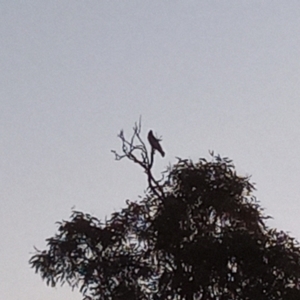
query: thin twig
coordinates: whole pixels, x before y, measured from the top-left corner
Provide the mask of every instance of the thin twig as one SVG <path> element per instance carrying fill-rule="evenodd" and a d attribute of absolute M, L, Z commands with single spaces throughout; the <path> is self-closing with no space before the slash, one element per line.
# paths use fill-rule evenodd
<path fill-rule="evenodd" d="M 114 150 L 112 150 L 112 154 L 113 152 L 116 160 L 120 160 L 124 158 L 127 158 L 135 163 L 139 164 L 144 170 L 147 176 L 148 182 L 148 188 L 160 199 L 165 198 L 163 187 L 160 183 L 161 183 L 164 177 L 158 180 L 153 177 L 152 170 L 154 159 L 154 149 L 151 149 L 150 155 L 142 138 L 141 137 L 141 117 L 139 123 L 135 123 L 133 130 L 133 134 L 129 142 L 126 138 L 122 129 L 118 135 L 121 140 L 122 144 L 122 150 L 123 154 L 119 154 Z M 137 157 L 136 153 L 140 153 L 139 154 L 141 158 Z"/>

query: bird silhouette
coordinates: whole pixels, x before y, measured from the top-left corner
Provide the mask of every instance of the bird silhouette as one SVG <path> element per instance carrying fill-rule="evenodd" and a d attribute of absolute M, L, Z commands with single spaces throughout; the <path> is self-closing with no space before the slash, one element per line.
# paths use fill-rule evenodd
<path fill-rule="evenodd" d="M 165 154 L 165 153 L 162 149 L 162 148 L 159 142 L 160 142 L 160 140 L 156 138 L 153 134 L 152 130 L 150 130 L 148 134 L 148 140 L 153 150 L 157 150 L 162 156 L 163 158 Z"/>

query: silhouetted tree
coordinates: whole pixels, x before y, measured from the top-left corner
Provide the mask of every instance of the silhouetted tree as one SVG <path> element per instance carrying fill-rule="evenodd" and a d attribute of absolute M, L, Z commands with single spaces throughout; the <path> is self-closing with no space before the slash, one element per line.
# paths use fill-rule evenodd
<path fill-rule="evenodd" d="M 154 151 L 149 155 L 146 146 L 140 136 L 141 126 L 136 124 L 131 140 L 127 141 L 122 131 L 119 136 L 122 142 L 122 156 L 114 151 L 116 159 L 127 158 L 143 167 L 148 179 L 148 190 L 142 202 L 127 202 L 127 207 L 116 213 L 112 214 L 109 220 L 102 222 L 88 214 L 74 211 L 70 221 L 59 222 L 58 233 L 47 240 L 48 250 L 38 251 L 30 258 L 30 265 L 53 287 L 59 282 L 68 284 L 72 287 L 78 287 L 86 299 L 136 300 L 140 299 L 259 300 L 300 299 L 300 251 L 296 241 L 284 232 L 269 228 L 265 225 L 265 218 L 258 202 L 252 194 L 254 187 L 247 177 L 238 176 L 231 160 L 212 154 L 212 160 L 201 159 L 195 163 L 189 160 L 179 159 L 175 165 L 168 168 L 160 180 L 155 179 L 152 173 Z"/>

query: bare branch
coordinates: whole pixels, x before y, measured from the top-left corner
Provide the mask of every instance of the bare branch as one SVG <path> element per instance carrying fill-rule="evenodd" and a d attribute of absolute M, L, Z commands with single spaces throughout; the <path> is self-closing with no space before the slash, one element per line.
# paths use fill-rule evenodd
<path fill-rule="evenodd" d="M 148 188 L 160 199 L 165 198 L 162 182 L 164 178 L 164 175 L 160 180 L 155 179 L 153 175 L 151 170 L 153 166 L 154 158 L 154 153 L 155 153 L 154 149 L 151 149 L 150 156 L 144 141 L 141 136 L 141 117 L 138 123 L 136 122 L 133 128 L 133 134 L 129 141 L 126 138 L 122 129 L 118 135 L 121 140 L 122 145 L 121 146 L 123 154 L 118 153 L 114 150 L 112 150 L 112 154 L 113 152 L 116 160 L 120 160 L 124 158 L 127 158 L 135 163 L 139 164 L 144 170 L 147 176 L 148 184 Z"/>

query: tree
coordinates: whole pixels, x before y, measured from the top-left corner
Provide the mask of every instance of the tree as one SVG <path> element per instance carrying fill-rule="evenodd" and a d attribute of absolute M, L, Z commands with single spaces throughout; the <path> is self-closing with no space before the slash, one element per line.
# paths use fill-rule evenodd
<path fill-rule="evenodd" d="M 72 288 L 79 287 L 85 299 L 100 299 L 125 300 L 148 299 L 259 300 L 300 299 L 300 250 L 296 241 L 284 232 L 270 228 L 264 223 L 267 218 L 253 194 L 254 188 L 247 177 L 238 176 L 230 159 L 211 154 L 211 160 L 201 159 L 195 163 L 190 160 L 179 159 L 175 165 L 167 168 L 161 179 L 155 179 L 152 173 L 154 150 L 149 153 L 140 135 L 141 128 L 140 123 L 135 125 L 132 139 L 127 141 L 122 130 L 119 136 L 122 142 L 122 156 L 114 151 L 116 160 L 126 158 L 141 166 L 145 171 L 148 181 L 148 190 L 143 200 L 139 202 L 127 202 L 127 206 L 119 212 L 112 214 L 110 219 L 103 222 L 88 214 L 74 210 L 70 221 L 59 222 L 58 233 L 47 240 L 48 250 L 38 251 L 30 258 L 30 265 L 53 287 L 59 282 L 69 284 Z"/>

